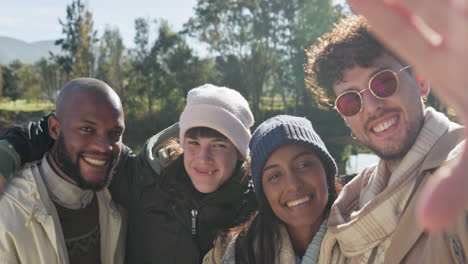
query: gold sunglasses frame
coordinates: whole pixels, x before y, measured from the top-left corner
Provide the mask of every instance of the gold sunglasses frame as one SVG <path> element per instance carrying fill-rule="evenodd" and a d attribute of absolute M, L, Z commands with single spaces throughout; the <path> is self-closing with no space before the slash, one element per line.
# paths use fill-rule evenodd
<path fill-rule="evenodd" d="M 405 70 L 411 67 L 412 66 L 405 66 L 398 71 L 394 71 L 390 69 L 386 69 L 378 72 L 373 75 L 369 80 L 368 84 L 368 88 L 364 89 L 360 91 L 353 90 L 347 91 L 342 93 L 335 99 L 334 108 L 339 114 L 345 117 L 350 117 L 354 116 L 358 114 L 362 111 L 364 103 L 363 99 L 361 94 L 366 91 L 369 90 L 372 95 L 377 98 L 383 100 L 391 96 L 397 92 L 399 88 L 399 80 L 398 75 L 400 72 Z M 371 83 L 377 75 L 387 71 L 392 73 L 394 75 L 397 82 L 397 86 L 394 92 L 390 96 L 384 97 L 377 96 L 371 88 Z M 341 97 L 350 93 L 354 93 L 358 95 L 361 103 L 360 108 L 358 112 L 352 115 L 347 116 L 347 115 L 342 114 L 336 106 L 339 99 Z"/>

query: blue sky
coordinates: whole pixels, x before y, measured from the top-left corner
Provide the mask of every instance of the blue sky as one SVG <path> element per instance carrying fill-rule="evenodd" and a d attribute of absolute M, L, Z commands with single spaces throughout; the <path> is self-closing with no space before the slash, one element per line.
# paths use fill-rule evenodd
<path fill-rule="evenodd" d="M 134 33 L 134 20 L 138 17 L 144 17 L 154 19 L 164 18 L 169 21 L 174 30 L 180 29 L 187 19 L 193 15 L 193 9 L 197 0 L 97 0 L 84 0 L 83 2 L 87 4 L 92 12 L 94 17 L 95 28 L 100 36 L 106 26 L 114 27 L 118 27 L 124 39 L 125 44 L 128 46 L 132 45 Z M 33 41 L 57 39 L 61 37 L 61 27 L 58 22 L 58 18 L 65 19 L 65 9 L 67 4 L 71 3 L 71 0 L 0 0 L 0 36 L 8 36 L 29 42 Z M 343 3 L 345 0 L 333 0 L 338 3 Z"/>

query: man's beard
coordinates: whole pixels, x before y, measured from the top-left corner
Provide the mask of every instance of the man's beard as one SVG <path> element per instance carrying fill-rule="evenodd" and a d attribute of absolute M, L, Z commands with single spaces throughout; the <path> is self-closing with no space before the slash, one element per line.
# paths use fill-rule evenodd
<path fill-rule="evenodd" d="M 112 164 L 111 164 L 104 180 L 96 183 L 87 181 L 81 173 L 79 162 L 79 158 L 83 152 L 77 153 L 75 162 L 73 161 L 71 153 L 67 150 L 64 138 L 62 133 L 60 133 L 54 147 L 55 149 L 54 159 L 58 167 L 68 176 L 75 181 L 77 185 L 80 189 L 87 190 L 99 191 L 106 187 L 110 182 L 114 173 L 114 170 L 118 162 L 120 157 L 120 152 L 117 157 L 112 155 L 111 160 Z"/>
<path fill-rule="evenodd" d="M 365 144 L 365 146 L 375 153 L 380 159 L 387 161 L 397 161 L 403 159 L 404 157 L 409 151 L 414 144 L 419 134 L 424 122 L 423 123 L 424 117 L 416 122 L 409 122 L 410 125 L 405 133 L 406 137 L 403 140 L 399 146 L 391 145 L 394 147 L 388 147 L 385 149 L 379 148 L 377 144 Z"/>

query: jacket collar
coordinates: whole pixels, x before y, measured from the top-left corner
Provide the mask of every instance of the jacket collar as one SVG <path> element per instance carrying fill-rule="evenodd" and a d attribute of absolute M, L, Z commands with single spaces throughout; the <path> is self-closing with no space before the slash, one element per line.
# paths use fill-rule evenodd
<path fill-rule="evenodd" d="M 53 178 L 63 180 L 53 171 L 45 158 L 41 160 L 24 166 L 21 170 L 17 171 L 9 183 L 5 186 L 4 193 L 14 200 L 18 205 L 30 214 L 41 215 L 39 214 L 50 215 L 55 209 L 51 199 L 51 196 L 43 176 L 46 172 L 50 173 L 50 178 L 57 176 Z M 74 199 L 69 197 L 79 197 L 80 199 L 79 203 L 82 203 L 81 198 L 92 200 L 92 196 L 86 194 L 75 189 L 72 194 L 61 194 L 65 201 L 73 201 Z M 106 207 L 116 209 L 114 204 L 111 203 L 111 196 L 106 187 L 105 189 L 96 193 L 99 198 L 99 194 L 105 199 L 100 199 Z M 56 186 L 54 188 L 59 189 L 63 192 L 70 192 L 66 189 L 62 189 L 67 185 L 59 182 L 60 187 Z M 70 184 L 71 186 L 80 190 L 77 186 Z M 91 196 L 89 197 L 83 198 L 86 196 Z"/>
<path fill-rule="evenodd" d="M 41 164 L 42 177 L 45 184 L 50 197 L 53 201 L 69 209 L 78 209 L 86 207 L 92 200 L 94 196 L 94 191 L 90 190 L 84 190 L 60 177 L 52 168 L 52 164 L 48 164 L 55 162 L 51 159 L 47 158 L 48 154 L 43 157 Z"/>
<path fill-rule="evenodd" d="M 26 225 L 27 227 L 31 221 L 37 221 L 42 224 L 46 234 L 52 243 L 62 263 L 67 263 L 67 255 L 63 235 L 56 209 L 49 196 L 42 174 L 44 169 L 44 163 L 48 162 L 44 160 L 31 164 L 18 171 L 9 183 L 5 188 L 4 194 L 10 197 L 16 205 L 26 211 L 28 215 Z M 125 241 L 126 226 L 124 210 L 112 202 L 109 190 L 105 189 L 96 193 L 99 206 L 99 219 L 101 231 L 101 259 L 103 263 L 122 263 L 124 258 L 123 256 Z"/>

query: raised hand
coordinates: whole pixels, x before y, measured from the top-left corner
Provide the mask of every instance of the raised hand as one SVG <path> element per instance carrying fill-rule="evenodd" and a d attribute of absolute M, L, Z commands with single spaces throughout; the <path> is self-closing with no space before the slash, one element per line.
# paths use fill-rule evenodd
<path fill-rule="evenodd" d="M 416 69 L 418 73 L 431 83 L 433 90 L 442 101 L 456 111 L 459 121 L 468 125 L 468 0 L 347 0 L 353 10 L 366 17 L 373 28 L 375 35 L 379 38 L 390 48 Z M 468 147 L 465 147 L 458 159 L 439 170 L 428 185 L 419 202 L 418 213 L 418 220 L 426 228 L 431 231 L 437 231 L 443 229 L 456 217 L 468 208 Z M 467 129 L 464 135 L 468 135 Z"/>

